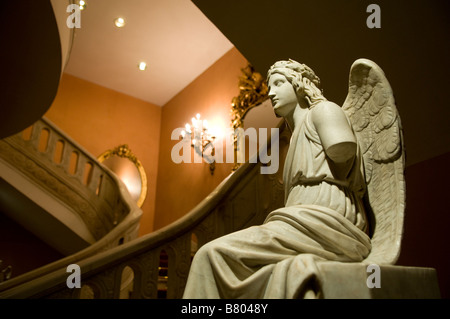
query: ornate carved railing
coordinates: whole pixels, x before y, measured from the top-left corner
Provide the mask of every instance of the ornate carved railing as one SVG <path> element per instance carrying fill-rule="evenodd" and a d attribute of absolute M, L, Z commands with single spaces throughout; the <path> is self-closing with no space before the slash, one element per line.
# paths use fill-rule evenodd
<path fill-rule="evenodd" d="M 164 290 L 166 298 L 180 298 L 183 293 L 189 270 L 192 256 L 196 249 L 212 239 L 249 226 L 262 223 L 268 213 L 284 205 L 284 192 L 282 182 L 283 159 L 280 159 L 280 167 L 277 174 L 269 175 L 260 174 L 261 163 L 254 164 L 246 163 L 228 176 L 215 190 L 188 214 L 164 228 L 109 250 L 79 261 L 82 289 L 69 289 L 66 284 L 68 274 L 65 265 L 41 277 L 13 287 L 0 293 L 0 298 L 116 298 L 125 297 L 120 293 L 124 274 L 131 271 L 133 275 L 133 281 L 129 286 L 129 298 L 157 298 L 162 296 L 157 293 Z M 280 137 L 280 153 L 283 154 L 283 149 L 289 144 L 289 132 L 281 132 Z M 165 257 L 167 272 L 161 275 L 161 256 Z"/>
<path fill-rule="evenodd" d="M 93 156 L 65 134 L 47 119 L 42 118 L 30 128 L 22 132 L 4 139 L 0 140 L 0 169 L 1 177 L 9 182 L 14 183 L 8 176 L 18 176 L 31 185 L 44 190 L 56 202 L 61 203 L 53 214 L 57 220 L 59 215 L 73 215 L 73 220 L 80 220 L 79 225 L 83 225 L 94 240 L 90 246 L 63 259 L 4 282 L 0 286 L 0 291 L 5 291 L 15 286 L 25 284 L 30 281 L 67 265 L 135 238 L 138 234 L 139 222 L 142 212 L 131 197 L 123 183 L 119 180 L 115 174 L 101 164 Z M 13 170 L 15 175 L 8 174 Z M 60 241 L 64 238 L 55 238 Z M 34 212 L 25 212 L 31 214 Z"/>

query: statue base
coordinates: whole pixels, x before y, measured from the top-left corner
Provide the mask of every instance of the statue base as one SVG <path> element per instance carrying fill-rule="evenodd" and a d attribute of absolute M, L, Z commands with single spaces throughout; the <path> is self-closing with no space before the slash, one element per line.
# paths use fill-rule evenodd
<path fill-rule="evenodd" d="M 321 276 L 321 286 L 320 297 L 327 299 L 440 299 L 440 293 L 436 270 L 432 268 L 412 267 L 388 265 L 376 265 L 371 268 L 369 264 L 353 263 L 321 262 L 318 266 Z"/>

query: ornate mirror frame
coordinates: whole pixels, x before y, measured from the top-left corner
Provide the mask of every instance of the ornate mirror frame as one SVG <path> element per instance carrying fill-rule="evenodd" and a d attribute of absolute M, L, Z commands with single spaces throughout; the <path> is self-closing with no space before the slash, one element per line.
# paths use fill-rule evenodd
<path fill-rule="evenodd" d="M 123 144 L 118 146 L 113 149 L 108 150 L 103 153 L 98 157 L 98 161 L 102 163 L 109 158 L 113 156 L 117 156 L 123 158 L 129 159 L 136 167 L 139 173 L 141 182 L 141 190 L 140 195 L 137 202 L 138 207 L 142 207 L 144 201 L 146 197 L 147 191 L 147 179 L 145 171 L 141 163 L 129 148 L 127 144 Z"/>
<path fill-rule="evenodd" d="M 232 99 L 231 108 L 231 124 L 234 133 L 239 128 L 244 128 L 244 118 L 251 109 L 261 104 L 268 99 L 268 89 L 265 78 L 259 73 L 255 71 L 254 67 L 250 63 L 245 68 L 241 69 L 242 74 L 239 78 L 239 86 L 240 94 Z M 234 164 L 233 171 L 240 167 L 242 164 L 237 162 L 238 150 L 237 142 L 238 136 L 233 133 L 234 155 Z"/>

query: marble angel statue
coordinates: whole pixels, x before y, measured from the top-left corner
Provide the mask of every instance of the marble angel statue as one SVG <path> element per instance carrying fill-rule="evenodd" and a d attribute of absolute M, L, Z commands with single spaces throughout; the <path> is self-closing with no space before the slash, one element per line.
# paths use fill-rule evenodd
<path fill-rule="evenodd" d="M 285 206 L 270 213 L 263 224 L 238 231 L 212 241 L 201 247 L 194 256 L 183 298 L 298 298 L 317 297 L 320 274 L 317 265 L 322 261 L 394 264 L 398 258 L 403 226 L 404 202 L 404 153 L 400 120 L 391 88 L 383 72 L 374 62 L 360 58 L 351 66 L 348 95 L 342 107 L 326 99 L 320 88 L 320 80 L 309 67 L 292 60 L 276 62 L 269 70 L 267 78 L 270 98 L 276 115 L 284 118 L 292 133 L 283 174 L 285 193 Z"/>

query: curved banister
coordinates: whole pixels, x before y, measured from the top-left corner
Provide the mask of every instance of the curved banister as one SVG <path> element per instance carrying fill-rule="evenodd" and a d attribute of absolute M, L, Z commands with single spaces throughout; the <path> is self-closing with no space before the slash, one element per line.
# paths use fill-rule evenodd
<path fill-rule="evenodd" d="M 217 204 L 238 181 L 238 177 L 244 175 L 246 171 L 250 170 L 257 164 L 249 164 L 247 163 L 227 178 L 206 198 L 189 213 L 171 224 L 161 229 L 121 245 L 87 258 L 81 259 L 82 255 L 75 256 L 69 256 L 58 261 L 53 265 L 52 269 L 59 268 L 50 274 L 40 274 L 39 278 L 36 278 L 31 281 L 27 280 L 23 280 L 27 287 L 21 287 L 14 289 L 14 285 L 6 285 L 13 284 L 13 279 L 3 285 L 10 289 L 6 293 L 0 292 L 0 298 L 5 298 L 12 297 L 16 298 L 29 297 L 28 294 L 42 291 L 42 283 L 45 283 L 49 288 L 56 284 L 65 284 L 67 277 L 66 267 L 77 260 L 84 278 L 90 275 L 98 270 L 113 264 L 119 263 L 143 252 L 175 239 L 192 230 L 199 222 L 206 217 Z M 25 288 L 24 294 L 21 293 L 17 294 L 16 290 L 21 290 Z M 35 277 L 30 271 L 29 278 Z M 31 287 L 37 287 L 36 291 Z"/>
<path fill-rule="evenodd" d="M 137 237 L 139 224 L 142 212 L 130 195 L 122 181 L 112 172 L 81 146 L 69 137 L 48 119 L 43 118 L 33 124 L 31 129 L 4 139 L 0 140 L 0 161 L 7 167 L 18 172 L 14 176 L 21 176 L 33 185 L 37 185 L 48 192 L 55 202 L 63 203 L 52 216 L 73 215 L 72 220 L 79 220 L 85 224 L 86 231 L 89 231 L 95 241 L 86 248 L 71 254 L 67 257 L 21 275 L 0 284 L 0 291 L 5 291 L 15 286 L 23 284 L 72 263 Z M 70 160 L 71 154 L 76 154 L 76 162 Z M 62 144 L 58 152 L 57 143 Z M 30 215 L 34 212 L 22 212 Z M 61 241 L 61 237 L 54 240 Z M 7 182 L 14 183 L 13 179 Z"/>
<path fill-rule="evenodd" d="M 254 164 L 247 162 L 229 176 L 208 196 L 186 215 L 169 225 L 154 232 L 133 240 L 125 244 L 83 259 L 76 262 L 80 266 L 82 283 L 91 289 L 94 298 L 120 298 L 120 276 L 127 265 L 133 270 L 134 280 L 131 298 L 157 298 L 161 283 L 158 271 L 161 253 L 166 253 L 168 257 L 168 281 L 163 283 L 167 288 L 167 298 L 180 298 L 184 290 L 192 256 L 192 239 L 194 233 L 198 247 L 215 238 L 249 226 L 262 223 L 268 213 L 284 205 L 284 191 L 280 175 L 282 167 L 273 175 L 260 175 L 260 163 Z M 67 274 L 66 267 L 74 260 L 69 258 L 57 262 L 59 269 L 52 268 L 53 272 L 48 272 L 43 276 L 26 281 L 2 290 L 0 284 L 0 298 L 82 298 L 82 289 L 69 289 L 66 285 Z M 280 135 L 280 143 L 287 146 L 290 138 Z"/>

